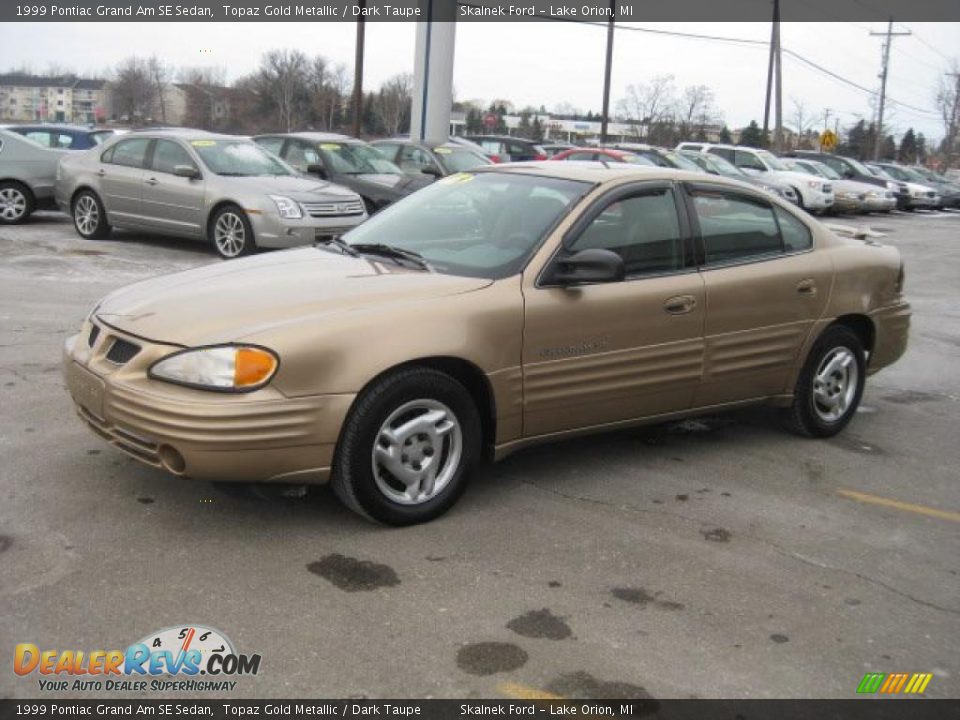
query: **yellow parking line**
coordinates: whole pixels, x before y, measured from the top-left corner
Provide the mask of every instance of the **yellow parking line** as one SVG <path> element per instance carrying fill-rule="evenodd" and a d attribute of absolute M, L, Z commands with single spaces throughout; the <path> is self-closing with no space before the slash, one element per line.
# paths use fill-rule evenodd
<path fill-rule="evenodd" d="M 839 489 L 836 493 L 843 497 L 861 502 L 883 506 L 955 522 L 960 522 L 960 513 L 942 510 L 925 506 L 882 497 L 851 490 Z"/>
<path fill-rule="evenodd" d="M 564 700 L 564 697 L 535 688 L 520 684 L 511 682 L 503 682 L 497 686 L 497 690 L 502 694 L 516 699 L 527 700 Z"/>

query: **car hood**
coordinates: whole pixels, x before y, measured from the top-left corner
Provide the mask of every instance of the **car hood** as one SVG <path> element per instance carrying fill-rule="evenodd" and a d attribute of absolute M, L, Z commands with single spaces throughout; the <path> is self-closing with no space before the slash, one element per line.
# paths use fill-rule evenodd
<path fill-rule="evenodd" d="M 291 175 L 289 176 L 266 176 L 234 177 L 218 176 L 217 180 L 222 183 L 235 184 L 251 192 L 258 192 L 264 195 L 276 194 L 285 196 L 298 201 L 315 201 L 321 198 L 331 198 L 335 200 L 346 200 L 356 198 L 356 193 L 349 189 L 333 183 L 308 177 Z"/>
<path fill-rule="evenodd" d="M 922 184 L 908 181 L 902 181 L 907 185 L 908 189 L 911 193 L 916 192 L 929 193 L 931 192 L 935 193 L 938 191 L 936 189 L 927 185 Z"/>
<path fill-rule="evenodd" d="M 770 171 L 770 176 L 789 182 L 804 182 L 815 181 L 821 183 L 833 184 L 833 181 L 822 177 L 806 173 L 795 171 Z"/>
<path fill-rule="evenodd" d="M 232 260 L 146 280 L 117 290 L 103 299 L 95 311 L 96 317 L 119 330 L 158 343 L 193 346 L 245 340 L 250 341 L 260 332 L 300 321 L 314 322 L 331 314 L 391 306 L 474 291 L 492 283 L 487 279 L 444 275 L 396 264 L 392 259 L 368 256 L 350 257 L 312 246 L 244 259 Z"/>

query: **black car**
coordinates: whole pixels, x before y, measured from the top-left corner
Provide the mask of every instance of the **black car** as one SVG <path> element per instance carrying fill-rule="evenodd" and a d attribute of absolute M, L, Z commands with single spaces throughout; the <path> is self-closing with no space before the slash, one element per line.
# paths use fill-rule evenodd
<path fill-rule="evenodd" d="M 97 146 L 114 134 L 114 130 L 104 129 L 94 129 L 78 126 L 59 124 L 37 124 L 35 125 L 19 125 L 7 126 L 5 129 L 22 135 L 44 147 L 57 149 L 84 150 Z"/>
<path fill-rule="evenodd" d="M 297 133 L 258 136 L 253 139 L 264 148 L 278 156 L 300 171 L 352 189 L 364 200 L 367 211 L 371 214 L 431 183 L 435 178 L 421 173 L 406 173 L 370 144 L 349 136 L 327 133 L 301 132 Z"/>
<path fill-rule="evenodd" d="M 909 203 L 909 192 L 905 183 L 889 180 L 879 177 L 863 164 L 855 159 L 817 151 L 798 150 L 784 154 L 785 157 L 814 160 L 824 163 L 835 171 L 844 179 L 883 187 L 893 192 L 897 196 L 897 209 L 902 209 Z"/>
<path fill-rule="evenodd" d="M 547 160 L 548 156 L 543 147 L 533 141 L 509 136 L 487 135 L 465 135 L 467 139 L 481 146 L 486 154 L 495 162 L 519 162 L 524 161 Z"/>
<path fill-rule="evenodd" d="M 442 142 L 415 141 L 408 138 L 394 138 L 374 141 L 370 144 L 404 171 L 410 173 L 421 173 L 433 178 L 446 176 L 455 173 L 469 170 L 493 163 L 488 157 L 466 146 L 447 141 Z"/>

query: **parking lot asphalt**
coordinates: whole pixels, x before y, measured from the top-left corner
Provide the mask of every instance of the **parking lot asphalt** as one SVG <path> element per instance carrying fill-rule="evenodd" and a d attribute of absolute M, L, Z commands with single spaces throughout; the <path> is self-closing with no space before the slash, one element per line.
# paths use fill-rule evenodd
<path fill-rule="evenodd" d="M 263 656 L 258 676 L 241 678 L 230 697 L 749 697 L 852 697 L 865 672 L 932 672 L 927 697 L 960 696 L 960 470 L 960 213 L 923 213 L 836 220 L 878 228 L 907 258 L 906 293 L 914 308 L 910 349 L 901 362 L 869 379 L 860 412 L 845 432 L 830 441 L 803 440 L 778 428 L 773 411 L 760 409 L 531 448 L 481 471 L 463 499 L 447 516 L 427 525 L 395 530 L 371 525 L 342 508 L 325 487 L 301 499 L 266 500 L 225 494 L 204 482 L 177 479 L 137 463 L 95 437 L 76 417 L 60 376 L 60 346 L 102 294 L 137 279 L 217 261 L 203 245 L 123 234 L 106 241 L 81 241 L 63 215 L 39 213 L 25 226 L 0 228 L 0 654 L 0 697 L 40 697 L 36 676 L 21 679 L 10 670 L 14 644 L 32 641 L 43 649 L 120 649 L 157 629 L 184 623 L 202 623 L 223 631 L 241 652 Z"/>

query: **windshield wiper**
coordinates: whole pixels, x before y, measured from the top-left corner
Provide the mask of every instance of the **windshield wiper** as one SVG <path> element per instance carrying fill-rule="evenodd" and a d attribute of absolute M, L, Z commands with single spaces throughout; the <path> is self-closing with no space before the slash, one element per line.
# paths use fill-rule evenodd
<path fill-rule="evenodd" d="M 342 254 L 348 255 L 354 257 L 359 257 L 360 253 L 350 245 L 341 239 L 341 236 L 330 236 L 316 241 L 314 245 L 316 247 L 324 247 L 334 246 L 338 248 Z"/>
<path fill-rule="evenodd" d="M 237 177 L 246 177 L 249 175 L 245 173 L 224 171 L 225 172 L 221 172 L 215 173 L 220 176 Z"/>
<path fill-rule="evenodd" d="M 360 243 L 350 245 L 351 249 L 366 254 L 379 255 L 396 259 L 402 259 L 410 261 L 425 269 L 430 269 L 430 265 L 422 255 L 414 251 L 390 245 L 379 243 Z"/>

